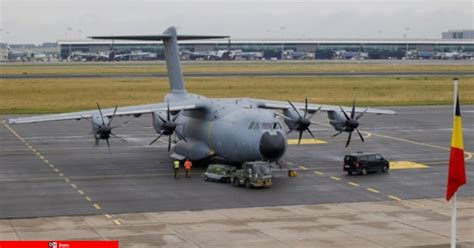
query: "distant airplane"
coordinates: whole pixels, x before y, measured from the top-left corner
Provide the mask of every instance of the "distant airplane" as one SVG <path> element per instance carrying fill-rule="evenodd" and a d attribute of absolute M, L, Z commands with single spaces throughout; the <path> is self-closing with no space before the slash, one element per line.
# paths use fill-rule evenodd
<path fill-rule="evenodd" d="M 7 49 L 6 60 L 12 62 L 16 61 L 19 62 L 37 62 L 39 61 L 44 62 L 50 59 L 48 57 L 46 54 L 40 53 L 34 53 L 30 51 L 14 51 L 7 43 Z"/>
<path fill-rule="evenodd" d="M 370 58 L 369 57 L 369 54 L 366 52 L 354 52 L 342 50 L 339 50 L 335 52 L 334 57 L 337 59 L 357 59 L 361 60 Z"/>
<path fill-rule="evenodd" d="M 112 136 L 126 140 L 112 132 L 116 128 L 126 124 L 112 125 L 115 116 L 130 116 L 139 117 L 149 113 L 152 117 L 152 124 L 157 134 L 151 141 L 150 146 L 162 137 L 168 137 L 168 149 L 172 158 L 179 159 L 189 159 L 195 161 L 220 161 L 225 163 L 240 164 L 244 162 L 261 160 L 273 162 L 278 161 L 283 157 L 287 149 L 287 135 L 292 132 L 298 132 L 300 144 L 303 133 L 307 132 L 314 138 L 313 132 L 309 128 L 312 123 L 311 118 L 321 111 L 327 112 L 331 125 L 338 131 L 337 135 L 343 132 L 349 133 L 345 146 L 349 146 L 352 134 L 355 130 L 362 141 L 364 140 L 358 129 L 359 125 L 359 120 L 365 113 L 384 114 L 396 114 L 390 110 L 362 108 L 356 108 L 354 101 L 352 107 L 343 108 L 339 106 L 326 105 L 302 103 L 249 98 L 208 98 L 190 93 L 186 90 L 181 67 L 177 40 L 187 40 L 225 38 L 227 36 L 191 35 L 177 35 L 175 27 L 170 27 L 161 35 L 117 36 L 97 36 L 92 38 L 99 39 L 163 41 L 169 80 L 171 92 L 166 95 L 161 103 L 116 108 L 101 109 L 97 103 L 98 110 L 94 110 L 27 117 L 10 118 L 8 123 L 32 123 L 54 121 L 87 119 L 91 121 L 93 135 L 96 141 L 103 140 L 110 146 L 109 140 Z M 171 140 L 175 136 L 175 143 Z"/>

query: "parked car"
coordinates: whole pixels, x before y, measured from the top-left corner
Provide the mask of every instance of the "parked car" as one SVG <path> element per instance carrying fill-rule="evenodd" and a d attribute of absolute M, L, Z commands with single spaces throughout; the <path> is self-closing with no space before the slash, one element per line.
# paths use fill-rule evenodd
<path fill-rule="evenodd" d="M 381 154 L 375 153 L 359 152 L 351 154 L 345 156 L 343 170 L 347 172 L 350 175 L 354 174 L 358 174 L 365 175 L 370 172 L 380 171 L 384 173 L 388 172 L 390 167 L 389 162 L 380 155 Z"/>
<path fill-rule="evenodd" d="M 230 174 L 232 169 L 235 169 L 235 167 L 229 165 L 221 164 L 210 164 L 204 174 L 204 180 L 207 181 L 211 180 L 212 181 L 218 181 L 228 183 L 230 182 Z"/>

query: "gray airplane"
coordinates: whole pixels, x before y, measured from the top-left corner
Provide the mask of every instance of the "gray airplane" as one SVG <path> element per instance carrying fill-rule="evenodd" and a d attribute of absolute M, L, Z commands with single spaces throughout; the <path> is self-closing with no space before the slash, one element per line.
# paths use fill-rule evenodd
<path fill-rule="evenodd" d="M 32 123 L 52 121 L 91 119 L 95 141 L 105 140 L 109 146 L 109 137 L 114 136 L 120 138 L 111 131 L 118 126 L 113 126 L 111 122 L 115 116 L 130 116 L 139 117 L 148 113 L 152 116 L 153 126 L 157 133 L 156 137 L 151 141 L 150 146 L 164 136 L 168 136 L 168 150 L 172 158 L 179 159 L 186 158 L 195 161 L 211 161 L 216 160 L 236 164 L 248 161 L 264 160 L 274 162 L 279 160 L 285 154 L 287 147 L 287 135 L 294 131 L 299 133 L 299 142 L 305 130 L 314 138 L 309 127 L 312 123 L 311 118 L 320 111 L 327 111 L 330 124 L 339 132 L 335 135 L 345 132 L 349 133 L 346 146 L 350 144 L 351 134 L 355 130 L 363 141 L 358 129 L 359 124 L 358 120 L 364 113 L 387 114 L 395 114 L 392 110 L 354 108 L 355 102 L 351 108 L 344 108 L 335 106 L 303 103 L 298 103 L 248 98 L 236 98 L 212 99 L 202 96 L 188 93 L 185 87 L 179 57 L 178 40 L 226 38 L 222 36 L 177 35 L 175 27 L 170 27 L 161 35 L 137 36 L 99 36 L 90 38 L 98 39 L 163 41 L 171 92 L 166 95 L 163 102 L 154 104 L 112 108 L 95 110 L 9 119 L 9 123 Z"/>

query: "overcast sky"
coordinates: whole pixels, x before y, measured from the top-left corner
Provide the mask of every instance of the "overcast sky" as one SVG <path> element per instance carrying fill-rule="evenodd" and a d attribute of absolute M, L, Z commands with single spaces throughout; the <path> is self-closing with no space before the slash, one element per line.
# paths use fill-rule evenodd
<path fill-rule="evenodd" d="M 178 26 L 180 33 L 193 34 L 219 34 L 230 35 L 235 38 L 401 38 L 406 33 L 408 38 L 440 38 L 441 32 L 450 29 L 474 29 L 474 0 L 360 0 L 356 1 L 344 0 L 284 1 L 257 0 L 249 1 L 222 0 L 216 1 L 188 0 L 169 1 L 151 0 L 86 0 L 82 1 L 58 0 L 0 0 L 0 25 L 2 42 L 8 39 L 10 43 L 39 43 L 61 39 L 82 38 L 89 35 L 132 34 L 157 34 L 162 32 L 170 25 Z"/>

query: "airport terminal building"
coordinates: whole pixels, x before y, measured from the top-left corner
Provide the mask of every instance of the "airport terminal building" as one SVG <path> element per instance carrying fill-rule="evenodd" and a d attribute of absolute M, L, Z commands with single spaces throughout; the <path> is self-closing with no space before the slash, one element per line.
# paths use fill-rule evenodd
<path fill-rule="evenodd" d="M 211 54 L 220 51 L 239 51 L 243 53 L 260 53 L 259 59 L 376 59 L 450 59 L 442 56 L 453 53 L 458 56 L 452 59 L 461 59 L 461 53 L 469 58 L 474 57 L 474 39 L 443 39 L 366 39 L 362 40 L 336 39 L 286 40 L 243 40 L 233 39 L 198 41 L 184 41 L 179 43 L 181 51 L 188 54 L 197 55 L 193 58 L 203 58 L 197 54 Z M 129 52 L 137 52 L 150 54 L 149 59 L 164 59 L 162 42 L 84 40 L 69 41 L 58 41 L 60 59 L 66 59 L 76 53 L 99 53 L 112 51 L 117 54 Z M 193 59 L 192 55 L 182 59 Z M 219 59 L 219 56 L 213 56 L 212 59 Z M 209 56 L 202 59 L 209 59 Z"/>

